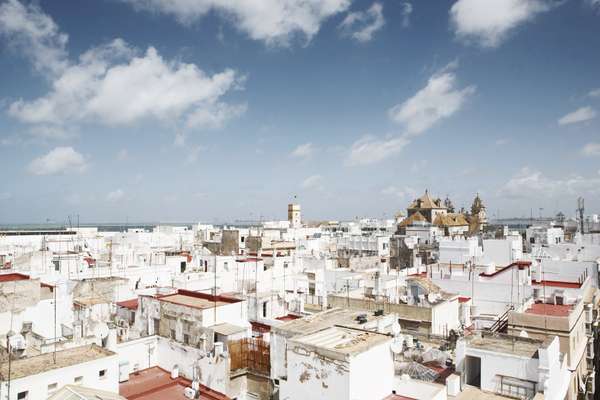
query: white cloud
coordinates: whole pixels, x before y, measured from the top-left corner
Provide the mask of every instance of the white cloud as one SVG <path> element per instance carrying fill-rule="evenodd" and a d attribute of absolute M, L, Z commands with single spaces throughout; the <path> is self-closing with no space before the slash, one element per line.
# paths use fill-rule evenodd
<path fill-rule="evenodd" d="M 418 195 L 416 190 L 410 187 L 401 188 L 391 185 L 381 190 L 381 194 L 391 196 L 397 197 L 403 199 L 413 199 Z"/>
<path fill-rule="evenodd" d="M 600 0 L 587 0 L 587 2 L 591 7 L 596 9 L 600 9 Z"/>
<path fill-rule="evenodd" d="M 12 194 L 8 192 L 0 192 L 0 201 L 6 201 L 12 199 Z"/>
<path fill-rule="evenodd" d="M 312 143 L 309 142 L 304 144 L 299 145 L 291 152 L 291 156 L 297 158 L 302 158 L 306 159 L 311 157 L 314 153 L 316 150 Z"/>
<path fill-rule="evenodd" d="M 306 178 L 302 183 L 302 188 L 305 189 L 317 189 L 322 188 L 323 177 L 322 176 L 317 174 L 318 175 L 313 175 Z"/>
<path fill-rule="evenodd" d="M 122 161 L 126 160 L 129 156 L 127 149 L 122 149 L 118 151 L 117 156 L 116 155 L 117 160 Z"/>
<path fill-rule="evenodd" d="M 348 165 L 365 165 L 379 162 L 402 151 L 403 148 L 411 142 L 404 136 L 382 139 L 378 139 L 372 136 L 365 136 L 357 141 L 352 145 L 348 159 Z"/>
<path fill-rule="evenodd" d="M 538 170 L 534 170 L 528 167 L 524 167 L 507 182 L 501 189 L 500 194 L 506 197 L 513 198 L 525 198 L 530 197 L 535 198 L 560 196 L 566 194 L 572 195 L 595 194 L 600 193 L 600 177 L 585 177 L 578 175 L 572 175 L 566 178 L 552 179 L 546 176 Z"/>
<path fill-rule="evenodd" d="M 60 74 L 67 66 L 65 49 L 69 36 L 60 32 L 58 27 L 50 17 L 43 13 L 40 8 L 32 4 L 25 6 L 16 0 L 8 0 L 0 5 L 0 35 L 8 38 L 11 45 L 26 55 L 32 62 L 35 69 L 43 73 Z"/>
<path fill-rule="evenodd" d="M 401 5 L 402 11 L 401 9 L 402 18 L 402 26 L 406 28 L 410 25 L 410 17 L 413 11 L 413 7 L 411 3 L 409 2 L 405 2 L 401 3 Z"/>
<path fill-rule="evenodd" d="M 186 123 L 189 128 L 198 128 L 217 129 L 222 128 L 225 123 L 242 115 L 247 111 L 247 104 L 239 104 L 231 105 L 219 102 L 196 110 L 189 115 Z"/>
<path fill-rule="evenodd" d="M 124 192 L 122 189 L 116 189 L 116 190 L 109 192 L 106 197 L 106 201 L 111 202 L 116 202 L 124 198 L 125 193 Z"/>
<path fill-rule="evenodd" d="M 600 156 L 600 143 L 587 143 L 582 149 L 582 154 L 586 156 Z"/>
<path fill-rule="evenodd" d="M 375 1 L 369 9 L 362 11 L 352 12 L 348 14 L 339 26 L 343 33 L 359 42 L 364 43 L 370 41 L 375 33 L 381 29 L 385 25 L 385 20 L 383 14 L 383 6 Z"/>
<path fill-rule="evenodd" d="M 53 84 L 53 88 L 47 95 L 32 101 L 20 100 L 10 105 L 9 113 L 23 122 L 35 124 L 51 124 L 60 126 L 72 122 L 94 121 L 110 125 L 128 124 L 146 118 L 153 118 L 166 121 L 187 117 L 192 124 L 202 110 L 208 113 L 216 107 L 218 115 L 214 116 L 214 120 L 223 121 L 225 117 L 220 106 L 215 105 L 220 97 L 237 85 L 239 78 L 233 70 L 228 70 L 209 76 L 192 64 L 166 62 L 151 46 L 142 57 L 128 57 L 124 63 L 116 63 L 109 51 L 114 55 L 127 50 L 127 45 L 122 40 L 116 40 L 100 49 L 93 49 L 83 54 L 79 64 L 70 66 Z M 208 120 L 207 113 L 203 119 Z"/>
<path fill-rule="evenodd" d="M 353 143 L 347 160 L 349 165 L 364 165 L 379 162 L 402 151 L 411 141 L 413 137 L 422 134 L 440 121 L 453 115 L 461 109 L 467 100 L 476 90 L 475 86 L 469 86 L 458 89 L 456 75 L 452 70 L 457 67 L 457 62 L 452 62 L 428 79 L 427 85 L 413 96 L 402 103 L 394 106 L 387 111 L 391 120 L 402 125 L 404 129 L 402 134 L 381 139 L 371 136 L 366 136 Z"/>
<path fill-rule="evenodd" d="M 558 120 L 558 125 L 566 125 L 579 123 L 587 121 L 592 119 L 596 117 L 596 111 L 589 106 L 585 106 L 578 109 L 572 112 L 567 114 Z"/>
<path fill-rule="evenodd" d="M 344 11 L 349 7 L 351 0 L 216 0 L 123 0 L 136 8 L 171 15 L 175 17 L 179 22 L 188 25 L 202 18 L 211 12 L 215 12 L 231 20 L 234 26 L 239 30 L 247 34 L 251 39 L 262 41 L 270 45 L 288 46 L 293 36 L 300 36 L 309 41 L 317 34 L 322 23 L 329 18 Z"/>
<path fill-rule="evenodd" d="M 190 146 L 188 154 L 186 160 L 187 163 L 192 164 L 197 162 L 199 158 L 201 152 L 205 149 L 203 146 L 198 145 L 196 146 Z"/>
<path fill-rule="evenodd" d="M 405 128 L 405 135 L 419 135 L 430 128 L 439 121 L 443 119 L 451 116 L 460 110 L 466 101 L 476 90 L 475 86 L 468 86 L 461 89 L 457 88 L 457 79 L 455 73 L 450 70 L 454 67 L 450 66 L 433 75 L 428 81 L 427 85 L 412 97 L 400 104 L 393 106 L 388 112 L 391 119 L 396 122 L 402 124 Z"/>
<path fill-rule="evenodd" d="M 549 10 L 553 6 L 546 0 L 457 0 L 450 10 L 450 19 L 457 37 L 469 41 L 473 41 L 484 47 L 496 47 L 503 41 L 511 30 L 533 19 L 539 14 Z"/>
<path fill-rule="evenodd" d="M 600 97 L 600 88 L 598 88 L 591 90 L 588 94 L 588 96 L 593 97 Z M 599 5 L 600 5 L 600 0 L 597 0 Z"/>
<path fill-rule="evenodd" d="M 498 146 L 502 146 L 507 144 L 510 143 L 510 139 L 506 138 L 500 138 L 496 140 L 495 143 Z"/>
<path fill-rule="evenodd" d="M 38 175 L 50 175 L 62 173 L 81 173 L 88 167 L 85 158 L 71 147 L 56 147 L 45 155 L 35 159 L 28 165 L 28 170 L 31 174 Z"/>
<path fill-rule="evenodd" d="M 231 91 L 243 88 L 244 78 L 231 68 L 209 75 L 194 64 L 164 60 L 154 47 L 149 47 L 143 54 L 120 39 L 90 49 L 82 54 L 76 62 L 70 62 L 65 50 L 66 36 L 61 34 L 53 20 L 34 5 L 27 8 L 15 0 L 11 0 L 0 7 L 0 21 L 10 21 L 9 29 L 0 25 L 0 35 L 8 38 L 10 43 L 19 44 L 19 49 L 30 58 L 35 66 L 47 66 L 51 71 L 45 71 L 51 82 L 51 90 L 45 95 L 33 100 L 19 100 L 9 105 L 9 114 L 23 122 L 34 125 L 33 133 L 46 137 L 63 137 L 67 126 L 71 127 L 79 123 L 99 123 L 107 125 L 125 125 L 149 118 L 170 123 L 181 123 L 189 127 L 220 127 L 227 120 L 245 113 L 246 105 L 231 105 L 224 102 L 222 97 Z"/>

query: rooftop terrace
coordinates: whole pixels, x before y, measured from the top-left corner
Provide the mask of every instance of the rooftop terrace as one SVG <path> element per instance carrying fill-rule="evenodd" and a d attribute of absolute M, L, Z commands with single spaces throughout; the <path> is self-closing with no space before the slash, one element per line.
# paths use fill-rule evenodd
<path fill-rule="evenodd" d="M 191 382 L 187 379 L 180 377 L 172 379 L 169 372 L 157 367 L 152 367 L 129 375 L 129 380 L 119 385 L 119 394 L 130 400 L 189 400 L 184 394 L 185 387 L 191 387 Z M 226 396 L 201 385 L 200 388 L 200 400 L 231 400 Z"/>
<path fill-rule="evenodd" d="M 112 356 L 117 354 L 93 344 L 91 345 L 78 347 L 56 352 L 56 362 L 54 362 L 54 353 L 46 353 L 41 355 L 14 360 L 12 362 L 10 378 L 17 379 L 42 373 L 48 371 L 63 368 Z M 0 367 L 0 374 L 5 377 L 8 377 L 8 363 L 3 363 Z"/>
<path fill-rule="evenodd" d="M 522 357 L 537 358 L 539 349 L 544 347 L 544 341 L 516 336 L 497 334 L 487 334 L 482 332 L 481 335 L 475 334 L 477 335 L 467 336 L 463 339 L 467 341 L 467 347 L 499 353 L 504 353 Z"/>
<path fill-rule="evenodd" d="M 308 335 L 302 336 L 291 341 L 291 345 L 298 344 L 318 349 L 323 349 L 346 356 L 352 356 L 362 353 L 375 346 L 391 341 L 391 337 L 383 334 L 355 329 L 352 329 L 335 326 Z"/>

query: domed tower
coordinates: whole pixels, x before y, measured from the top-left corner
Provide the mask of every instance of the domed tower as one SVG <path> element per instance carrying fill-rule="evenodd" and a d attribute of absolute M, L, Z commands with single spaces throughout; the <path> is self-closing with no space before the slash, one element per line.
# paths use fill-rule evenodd
<path fill-rule="evenodd" d="M 471 207 L 471 216 L 477 218 L 481 226 L 487 223 L 487 217 L 486 208 L 478 193 L 477 194 L 475 198 Z"/>

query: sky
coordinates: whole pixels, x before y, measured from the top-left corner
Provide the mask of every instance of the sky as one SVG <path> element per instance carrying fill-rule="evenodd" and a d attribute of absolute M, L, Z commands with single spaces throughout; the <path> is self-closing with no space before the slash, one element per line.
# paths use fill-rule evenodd
<path fill-rule="evenodd" d="M 373 1 L 351 0 L 0 0 L 0 223 L 62 222 L 77 214 L 82 222 L 173 221 L 234 222 L 239 220 L 284 219 L 289 201 L 300 202 L 305 220 L 343 220 L 366 217 L 390 218 L 427 189 L 433 196 L 450 197 L 456 206 L 468 208 L 478 192 L 493 218 L 564 214 L 573 216 L 578 196 L 586 198 L 586 213 L 600 213 L 600 0 L 381 0 Z"/>

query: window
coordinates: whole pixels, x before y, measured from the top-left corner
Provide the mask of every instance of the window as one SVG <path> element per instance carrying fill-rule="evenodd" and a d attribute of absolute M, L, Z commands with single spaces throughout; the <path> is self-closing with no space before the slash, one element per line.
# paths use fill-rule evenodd
<path fill-rule="evenodd" d="M 263 316 L 265 318 L 267 318 L 267 302 L 264 302 L 262 306 Z"/>
<path fill-rule="evenodd" d="M 105 379 L 107 375 L 107 370 L 105 369 L 99 371 L 98 375 L 100 379 Z"/>
<path fill-rule="evenodd" d="M 74 378 L 74 384 L 79 385 L 81 385 L 83 382 L 83 376 L 78 376 Z"/>
<path fill-rule="evenodd" d="M 184 334 L 183 336 L 183 340 L 184 344 L 189 345 L 190 339 L 189 334 Z"/>
<path fill-rule="evenodd" d="M 17 395 L 17 400 L 25 400 L 29 399 L 28 391 L 22 391 L 24 392 L 19 392 Z"/>
<path fill-rule="evenodd" d="M 58 384 L 56 383 L 52 383 L 47 386 L 47 390 L 48 394 L 49 395 L 53 393 L 57 390 Z"/>
<path fill-rule="evenodd" d="M 176 338 L 176 331 L 173 329 L 170 330 L 170 335 L 171 339 L 175 340 Z"/>

